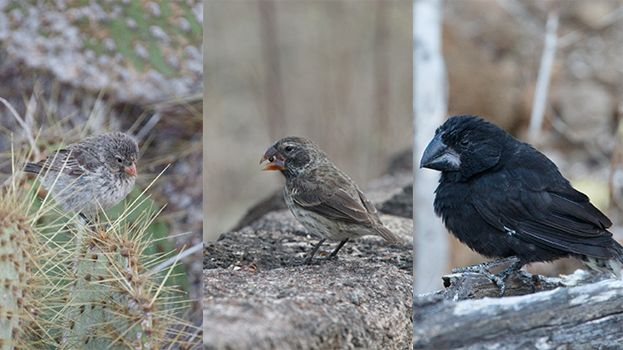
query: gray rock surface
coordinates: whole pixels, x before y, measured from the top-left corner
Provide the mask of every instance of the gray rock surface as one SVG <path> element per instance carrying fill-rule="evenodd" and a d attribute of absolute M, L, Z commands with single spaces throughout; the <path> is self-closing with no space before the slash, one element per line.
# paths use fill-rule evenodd
<path fill-rule="evenodd" d="M 204 270 L 205 299 L 204 304 L 204 340 L 206 349 L 347 349 L 354 348 L 377 349 L 407 349 L 411 347 L 411 279 L 409 274 L 385 263 L 363 263 L 355 259 L 324 262 L 315 266 L 298 266 L 278 268 L 266 271 L 243 268 L 238 270 L 220 269 Z"/>
<path fill-rule="evenodd" d="M 19 62 L 29 69 L 51 73 L 56 80 L 96 93 L 106 89 L 117 101 L 151 103 L 177 96 L 184 97 L 201 91 L 203 70 L 201 47 L 202 25 L 202 1 L 168 1 L 156 0 L 148 2 L 128 1 L 107 2 L 103 1 L 78 2 L 74 1 L 14 1 L 0 1 L 0 40 L 9 60 Z"/>
<path fill-rule="evenodd" d="M 302 265 L 303 259 L 319 239 L 306 232 L 286 208 L 268 213 L 248 226 L 237 231 L 225 233 L 215 242 L 208 242 L 204 252 L 204 346 L 208 349 L 410 349 L 412 336 L 411 314 L 412 288 L 412 220 L 394 215 L 381 215 L 381 219 L 388 228 L 406 239 L 404 244 L 389 245 L 381 237 L 365 236 L 348 242 L 340 251 L 337 261 L 325 259 L 337 243 L 325 243 L 320 249 L 312 265 Z"/>

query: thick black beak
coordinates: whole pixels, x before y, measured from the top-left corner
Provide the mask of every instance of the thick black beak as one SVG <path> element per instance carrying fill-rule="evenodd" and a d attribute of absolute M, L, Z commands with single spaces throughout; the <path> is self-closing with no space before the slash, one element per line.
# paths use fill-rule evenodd
<path fill-rule="evenodd" d="M 444 144 L 441 138 L 441 134 L 438 134 L 433 138 L 424 151 L 420 164 L 420 168 L 427 168 L 442 171 L 457 171 L 460 167 L 460 156 L 451 148 Z"/>

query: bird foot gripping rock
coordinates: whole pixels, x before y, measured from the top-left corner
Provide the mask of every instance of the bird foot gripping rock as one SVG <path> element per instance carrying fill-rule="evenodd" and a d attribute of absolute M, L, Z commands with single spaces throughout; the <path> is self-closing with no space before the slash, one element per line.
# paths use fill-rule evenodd
<path fill-rule="evenodd" d="M 501 258 L 475 265 L 471 265 L 466 267 L 456 268 L 452 270 L 452 274 L 472 274 L 481 275 L 485 277 L 499 289 L 499 297 L 505 296 L 507 287 L 505 282 L 508 277 L 517 277 L 524 284 L 532 286 L 532 292 L 536 291 L 532 282 L 534 277 L 526 272 L 520 270 L 523 264 L 519 258 L 512 256 L 505 258 Z M 511 264 L 504 270 L 496 274 L 492 273 L 490 270 L 509 263 Z M 449 287 L 452 279 L 444 278 L 444 286 Z"/>

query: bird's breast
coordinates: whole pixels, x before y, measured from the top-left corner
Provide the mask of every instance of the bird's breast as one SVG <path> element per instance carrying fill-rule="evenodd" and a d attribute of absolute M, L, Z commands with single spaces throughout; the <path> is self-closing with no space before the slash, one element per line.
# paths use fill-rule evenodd
<path fill-rule="evenodd" d="M 512 251 L 507 241 L 507 237 L 499 231 L 487 223 L 480 215 L 472 203 L 475 200 L 479 200 L 478 195 L 473 193 L 471 187 L 468 183 L 441 183 L 437 189 L 434 204 L 435 213 L 441 217 L 447 229 L 463 243 L 480 254 L 490 257 L 503 257 L 512 255 Z"/>

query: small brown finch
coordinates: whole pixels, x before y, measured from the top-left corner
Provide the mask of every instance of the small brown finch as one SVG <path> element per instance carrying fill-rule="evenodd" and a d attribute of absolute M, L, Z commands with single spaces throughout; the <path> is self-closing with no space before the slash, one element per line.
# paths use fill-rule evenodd
<path fill-rule="evenodd" d="M 266 151 L 260 163 L 265 163 L 263 170 L 280 170 L 285 177 L 286 181 L 284 192 L 286 204 L 300 223 L 308 230 L 319 234 L 322 238 L 305 260 L 309 263 L 320 246 L 327 239 L 341 241 L 336 249 L 330 254 L 329 258 L 335 258 L 338 252 L 349 239 L 365 235 L 379 235 L 391 243 L 397 243 L 402 241 L 399 237 L 384 227 L 373 204 L 369 201 L 352 180 L 329 160 L 325 153 L 309 140 L 301 137 L 287 137 L 278 141 Z"/>
<path fill-rule="evenodd" d="M 125 198 L 134 186 L 137 172 L 136 167 L 136 162 L 138 155 L 138 146 L 135 140 L 126 134 L 117 132 L 88 137 L 77 143 L 72 144 L 63 149 L 58 150 L 48 157 L 36 163 L 27 163 L 23 171 L 37 174 L 42 185 L 65 211 L 77 212 L 87 218 L 93 218 L 100 209 L 107 209 L 115 205 Z"/>

